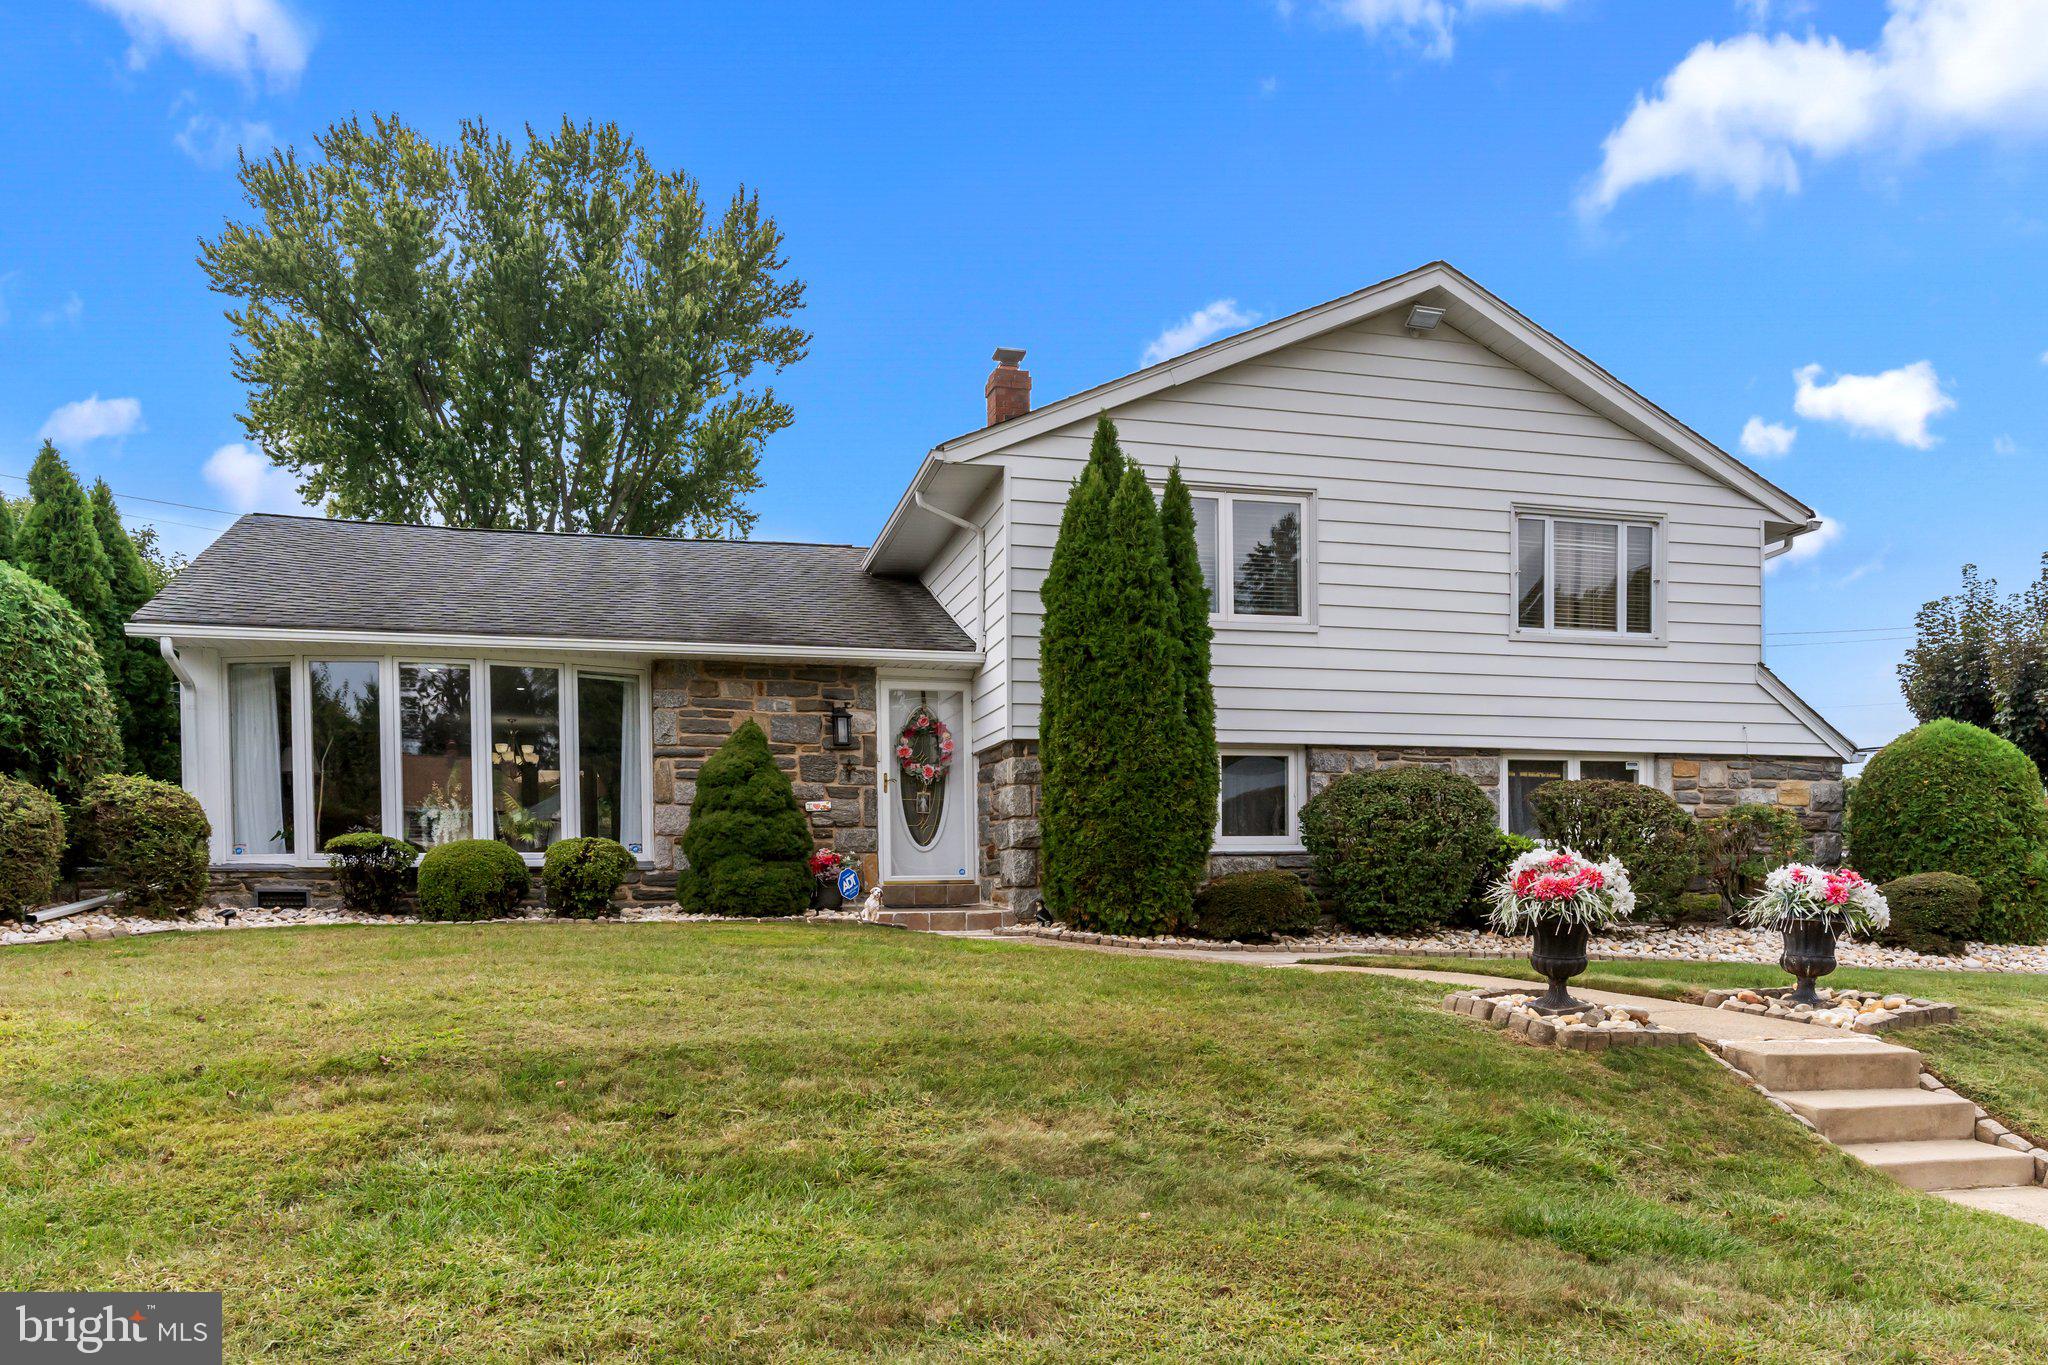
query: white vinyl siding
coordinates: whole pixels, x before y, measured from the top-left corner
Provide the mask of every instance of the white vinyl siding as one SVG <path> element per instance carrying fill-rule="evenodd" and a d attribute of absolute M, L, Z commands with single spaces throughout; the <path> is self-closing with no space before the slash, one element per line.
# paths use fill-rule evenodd
<path fill-rule="evenodd" d="M 1220 735 L 1228 742 L 1282 746 L 1402 744 L 1564 752 L 1828 755 L 1833 752 L 1756 678 L 1761 645 L 1763 509 L 1733 489 L 1628 432 L 1442 323 L 1428 339 L 1406 336 L 1397 317 L 1380 317 L 1273 353 L 1112 411 L 1125 450 L 1159 480 L 1177 459 L 1190 486 L 1289 496 L 1313 491 L 1306 602 L 1314 621 L 1291 632 L 1218 620 L 1212 658 Z M 1659 588 L 1651 647 L 1619 649 L 1590 635 L 1523 638 L 1515 628 L 1515 514 L 1526 509 L 1656 525 Z M 1069 484 L 1086 460 L 1092 416 L 983 457 L 1005 467 L 1010 612 L 1002 662 L 1012 736 L 1037 734 L 1039 595 Z"/>
<path fill-rule="evenodd" d="M 972 688 L 972 749 L 977 751 L 1004 738 L 1006 728 L 1008 613 L 1008 527 L 1004 514 L 1003 490 L 1000 486 L 965 517 L 984 529 L 980 537 L 963 530 L 957 531 L 920 577 L 922 582 L 955 621 L 970 637 L 983 630 L 977 642 L 986 658 Z M 979 616 L 975 598 L 977 585 L 982 589 Z M 985 553 L 985 564 L 976 564 L 977 551 Z"/>

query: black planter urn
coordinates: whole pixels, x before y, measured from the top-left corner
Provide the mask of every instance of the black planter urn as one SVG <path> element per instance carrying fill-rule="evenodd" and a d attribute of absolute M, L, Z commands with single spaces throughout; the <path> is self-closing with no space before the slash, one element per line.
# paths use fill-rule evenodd
<path fill-rule="evenodd" d="M 1824 1008 L 1827 1003 L 1818 994 L 1815 987 L 1816 980 L 1835 971 L 1837 966 L 1836 950 L 1837 926 L 1828 920 L 1797 920 L 1787 924 L 1782 930 L 1783 948 L 1780 962 L 1781 968 L 1796 979 L 1798 985 L 1787 999 L 1788 1003 Z"/>
<path fill-rule="evenodd" d="M 829 874 L 814 875 L 814 888 L 811 899 L 811 909 L 821 911 L 837 911 L 843 908 L 844 902 L 838 888 L 838 875 L 836 871 Z"/>
<path fill-rule="evenodd" d="M 1569 996 L 1566 982 L 1587 970 L 1590 930 L 1584 925 L 1569 926 L 1539 919 L 1534 926 L 1534 940 L 1529 959 L 1532 967 L 1549 982 L 1548 991 L 1530 1003 L 1530 1008 L 1541 1014 L 1573 1013 L 1589 1008 L 1588 1003 Z"/>

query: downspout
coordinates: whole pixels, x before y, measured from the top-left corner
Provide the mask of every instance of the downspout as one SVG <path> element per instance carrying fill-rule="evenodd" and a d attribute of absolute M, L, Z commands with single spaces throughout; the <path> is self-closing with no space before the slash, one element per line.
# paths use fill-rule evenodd
<path fill-rule="evenodd" d="M 1763 552 L 1763 559 L 1767 562 L 1785 553 L 1790 550 L 1797 536 L 1817 531 L 1822 525 L 1821 519 L 1815 518 L 1793 533 L 1779 540 L 1767 542 Z"/>
<path fill-rule="evenodd" d="M 189 792 L 196 792 L 197 757 L 189 740 L 196 728 L 194 723 L 198 694 L 198 682 L 178 654 L 172 636 L 159 637 L 160 653 L 179 683 L 179 743 L 181 766 L 181 785 Z"/>
<path fill-rule="evenodd" d="M 986 652 L 987 646 L 986 623 L 986 531 L 982 526 L 950 513 L 928 501 L 922 490 L 912 488 L 911 495 L 915 506 L 962 530 L 973 533 L 976 539 L 977 556 L 976 605 L 976 624 L 975 641 L 977 649 Z"/>
<path fill-rule="evenodd" d="M 182 686 L 196 689 L 197 685 L 196 681 L 177 653 L 172 637 L 166 636 L 159 639 L 160 653 Z"/>

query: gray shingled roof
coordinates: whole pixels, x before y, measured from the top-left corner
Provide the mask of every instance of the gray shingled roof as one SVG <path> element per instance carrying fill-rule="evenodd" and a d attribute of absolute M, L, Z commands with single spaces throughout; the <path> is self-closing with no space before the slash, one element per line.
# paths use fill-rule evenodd
<path fill-rule="evenodd" d="M 921 584 L 863 574 L 860 546 L 554 534 L 391 525 L 260 514 L 242 517 L 133 617 L 138 626 L 220 626 L 532 637 L 547 636 L 629 641 L 973 652 L 974 643 Z"/>

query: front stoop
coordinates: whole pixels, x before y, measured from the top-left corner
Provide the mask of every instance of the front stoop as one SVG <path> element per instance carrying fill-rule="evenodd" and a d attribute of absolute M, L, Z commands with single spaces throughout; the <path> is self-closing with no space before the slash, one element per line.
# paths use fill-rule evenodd
<path fill-rule="evenodd" d="M 867 916 L 872 923 L 925 931 L 941 932 L 988 931 L 1017 923 L 1018 913 L 1008 908 L 980 903 L 931 909 L 901 909 L 881 908 Z"/>
<path fill-rule="evenodd" d="M 912 909 L 979 908 L 982 900 L 978 882 L 971 879 L 916 881 L 885 880 L 880 888 L 883 907 L 893 910 Z"/>
<path fill-rule="evenodd" d="M 2043 1164 L 2021 1139 L 1986 1121 L 1979 1107 L 1921 1074 L 1921 1059 L 1915 1051 L 1863 1036 L 1837 1040 L 1813 1039 L 1730 1042 L 1723 1058 L 1750 1076 L 1772 1098 L 1842 1150 L 1909 1187 L 1966 1206 L 2048 1226 L 2048 1191 L 2039 1182 Z"/>

